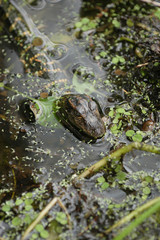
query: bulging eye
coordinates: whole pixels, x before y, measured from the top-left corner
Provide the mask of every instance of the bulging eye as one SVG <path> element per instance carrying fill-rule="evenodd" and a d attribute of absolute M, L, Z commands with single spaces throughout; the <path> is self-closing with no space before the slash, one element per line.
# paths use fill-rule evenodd
<path fill-rule="evenodd" d="M 89 107 L 91 110 L 92 111 L 96 110 L 97 109 L 97 105 L 95 101 L 94 102 L 93 100 L 89 102 Z"/>
<path fill-rule="evenodd" d="M 77 106 L 77 113 L 79 113 L 79 115 L 84 114 L 86 114 L 87 110 L 88 110 L 85 105 L 81 105 Z"/>

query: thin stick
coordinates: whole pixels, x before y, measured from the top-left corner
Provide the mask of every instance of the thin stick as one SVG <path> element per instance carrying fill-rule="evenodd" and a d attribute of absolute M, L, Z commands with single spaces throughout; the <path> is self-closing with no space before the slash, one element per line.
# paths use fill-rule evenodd
<path fill-rule="evenodd" d="M 142 143 L 136 142 L 134 142 L 130 144 L 119 149 L 107 156 L 106 156 L 102 159 L 96 163 L 94 164 L 86 170 L 81 174 L 78 177 L 78 179 L 81 179 L 86 177 L 96 172 L 103 167 L 105 167 L 107 165 L 107 161 L 110 159 L 116 159 L 129 152 L 133 150 L 134 149 L 150 152 L 158 154 L 160 154 L 160 148 L 150 145 L 149 145 Z"/>
<path fill-rule="evenodd" d="M 145 66 L 146 66 L 150 63 L 147 62 L 147 63 L 140 64 L 135 67 L 139 68 Z"/>
<path fill-rule="evenodd" d="M 140 0 L 143 2 L 150 3 L 148 4 L 153 4 L 155 6 L 160 7 L 160 3 L 156 2 L 157 1 L 147 0 Z"/>
<path fill-rule="evenodd" d="M 62 207 L 66 214 L 68 219 L 68 222 L 71 230 L 71 226 L 70 217 L 67 211 L 67 210 L 64 205 L 60 199 L 61 198 L 56 197 L 54 198 L 53 198 L 45 208 L 40 212 L 38 216 L 29 226 L 24 233 L 21 239 L 22 240 L 24 240 L 28 235 L 34 228 L 42 219 L 49 211 L 57 202 L 59 203 L 60 207 Z"/>
<path fill-rule="evenodd" d="M 13 199 L 15 195 L 16 189 L 17 184 L 15 183 L 17 183 L 16 178 L 15 172 L 13 168 L 12 167 L 13 181 L 13 190 L 12 194 L 11 199 Z"/>

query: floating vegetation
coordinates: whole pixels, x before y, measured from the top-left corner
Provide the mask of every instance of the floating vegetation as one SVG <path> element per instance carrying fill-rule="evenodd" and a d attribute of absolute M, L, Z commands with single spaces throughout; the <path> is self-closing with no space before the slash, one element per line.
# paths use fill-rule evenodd
<path fill-rule="evenodd" d="M 1 204 L 0 219 L 0 237 L 6 240 L 35 239 L 73 239 L 77 240 L 92 239 L 139 239 L 143 240 L 150 238 L 156 240 L 160 238 L 159 210 L 160 180 L 159 170 L 160 166 L 159 158 L 160 144 L 160 125 L 159 38 L 159 9 L 154 6 L 157 2 L 147 0 L 143 1 L 105 1 L 101 0 L 79 1 L 71 0 L 61 1 L 57 0 L 27 1 L 11 0 L 13 1 L 2 1 L 3 4 L 11 4 L 10 8 L 1 7 L 0 13 L 12 13 L 9 18 L 4 17 L 0 22 L 0 122 L 1 126 L 0 153 L 0 167 L 2 174 L 0 184 L 1 188 L 0 195 Z M 79 140 L 71 133 L 60 125 L 55 116 L 57 109 L 55 102 L 64 95 L 88 94 L 100 107 L 106 131 L 103 137 L 91 144 Z M 31 33 L 27 35 L 24 29 Z"/>

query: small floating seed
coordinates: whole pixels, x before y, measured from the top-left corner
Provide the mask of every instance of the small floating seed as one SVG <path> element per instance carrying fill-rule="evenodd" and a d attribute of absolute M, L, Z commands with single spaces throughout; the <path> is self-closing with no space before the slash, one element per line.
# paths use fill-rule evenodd
<path fill-rule="evenodd" d="M 155 125 L 154 121 L 150 120 L 149 120 L 145 122 L 144 121 L 142 128 L 143 131 L 152 131 L 153 130 Z"/>
<path fill-rule="evenodd" d="M 32 42 L 33 46 L 40 46 L 44 43 L 43 42 L 42 38 L 38 37 L 35 37 Z"/>
<path fill-rule="evenodd" d="M 48 93 L 46 92 L 41 92 L 40 94 L 40 98 L 46 99 L 48 97 Z"/>

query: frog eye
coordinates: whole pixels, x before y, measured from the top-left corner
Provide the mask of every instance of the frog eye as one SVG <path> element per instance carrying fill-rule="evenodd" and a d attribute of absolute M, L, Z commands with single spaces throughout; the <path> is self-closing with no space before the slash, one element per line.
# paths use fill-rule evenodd
<path fill-rule="evenodd" d="M 77 112 L 79 115 L 84 114 L 86 113 L 87 109 L 85 105 L 81 105 L 77 106 Z"/>
<path fill-rule="evenodd" d="M 89 103 L 89 107 L 91 110 L 92 111 L 97 109 L 97 105 L 95 101 L 90 101 Z"/>

